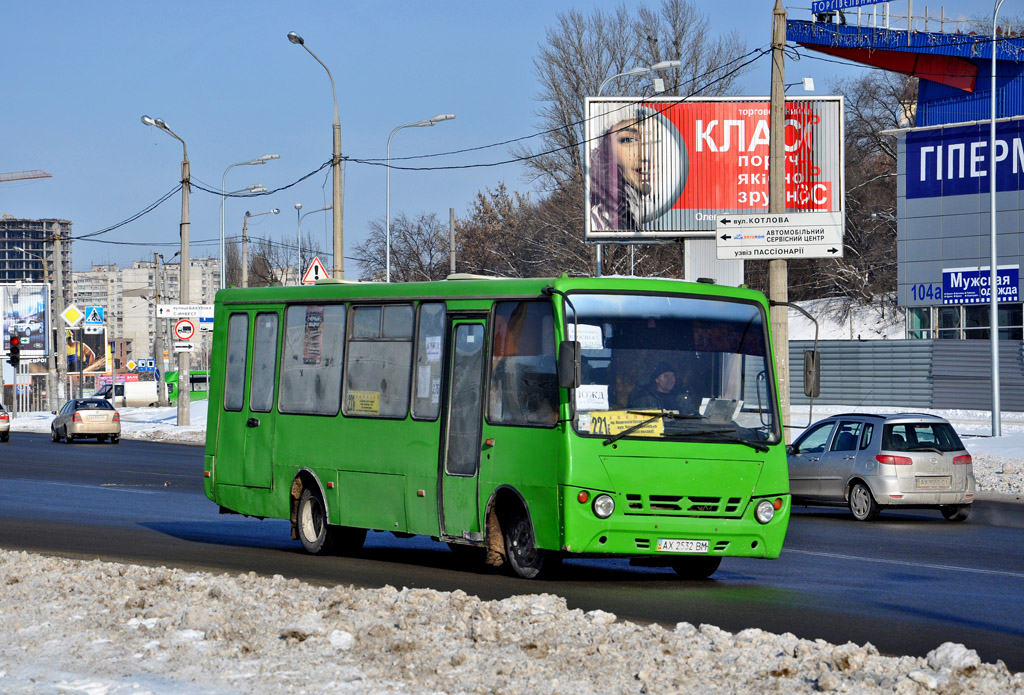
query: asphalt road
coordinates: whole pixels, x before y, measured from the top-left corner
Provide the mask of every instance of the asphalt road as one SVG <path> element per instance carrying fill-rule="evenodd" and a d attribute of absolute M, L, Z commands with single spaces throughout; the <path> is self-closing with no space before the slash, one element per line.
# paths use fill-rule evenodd
<path fill-rule="evenodd" d="M 399 539 L 388 533 L 372 533 L 359 557 L 311 557 L 289 538 L 287 522 L 223 515 L 202 493 L 202 451 L 201 447 L 124 440 L 118 445 L 91 443 L 53 444 L 46 435 L 17 434 L 0 447 L 0 547 L 74 556 L 241 573 L 283 574 L 316 583 L 459 589 L 488 600 L 541 591 L 564 596 L 570 607 L 604 610 L 640 622 L 713 624 L 732 631 L 753 627 L 834 642 L 871 642 L 884 653 L 922 655 L 947 640 L 975 648 L 985 662 L 1001 659 L 1014 671 L 1024 671 L 1024 557 L 1021 547 L 1024 506 L 979 501 L 966 524 L 946 523 L 937 512 L 884 513 L 878 521 L 859 524 L 844 510 L 798 509 L 793 516 L 783 553 L 778 561 L 726 559 L 711 581 L 683 582 L 669 570 L 631 567 L 621 560 L 573 560 L 555 580 L 528 583 L 454 556 L 445 545 L 421 538 Z"/>

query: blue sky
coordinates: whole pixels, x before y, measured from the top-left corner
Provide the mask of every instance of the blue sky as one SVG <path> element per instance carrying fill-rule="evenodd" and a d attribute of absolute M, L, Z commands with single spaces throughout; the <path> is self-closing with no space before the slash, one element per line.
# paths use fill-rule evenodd
<path fill-rule="evenodd" d="M 0 173 L 42 168 L 54 178 L 0 183 L 0 212 L 19 218 L 60 218 L 72 220 L 75 238 L 110 227 L 142 211 L 178 185 L 182 145 L 165 133 L 140 123 L 141 114 L 162 118 L 187 143 L 193 181 L 218 191 L 226 167 L 270 152 L 281 158 L 261 166 L 237 166 L 227 174 L 227 191 L 259 183 L 271 190 L 291 184 L 330 160 L 333 108 L 328 75 L 305 50 L 288 42 L 287 33 L 295 30 L 330 68 L 337 83 L 344 156 L 383 159 L 392 128 L 443 113 L 456 113 L 456 119 L 430 128 L 403 129 L 392 140 L 392 158 L 472 148 L 530 135 L 538 131 L 534 58 L 557 14 L 572 8 L 613 10 L 617 2 L 552 0 L 357 3 L 320 0 L 298 2 L 185 0 L 175 3 L 101 2 L 6 2 L 0 8 L 0 22 L 5 27 L 3 87 L 4 107 L 0 115 Z M 510 189 L 529 190 L 520 166 L 514 165 L 430 172 L 391 171 L 391 215 L 433 213 L 446 222 L 449 208 L 465 216 L 477 192 L 505 183 Z M 74 243 L 74 269 L 83 271 L 98 263 L 126 264 L 159 252 L 169 258 L 177 249 L 181 198 L 177 194 L 152 212 L 95 240 Z M 226 202 L 226 235 L 240 235 L 245 212 L 282 211 L 249 220 L 249 235 L 294 244 L 297 221 L 295 202 L 307 213 L 331 203 L 330 171 L 326 170 L 273 195 Z M 370 221 L 385 218 L 386 169 L 350 162 L 344 167 L 346 276 L 356 277 L 355 246 L 364 240 Z M 735 28 L 753 49 L 769 44 L 772 0 L 697 1 L 715 35 Z M 190 204 L 192 256 L 217 255 L 220 196 L 193 189 Z M 832 75 L 856 76 L 861 70 L 822 61 L 787 63 L 787 82 L 812 75 L 822 95 Z M 509 159 L 507 146 L 430 161 L 443 165 L 479 164 Z M 767 95 L 771 65 L 765 57 L 744 77 L 741 94 Z M 330 212 L 306 216 L 302 232 L 316 234 L 322 247 L 330 251 Z M 946 14 L 976 13 L 976 2 L 946 2 Z M 1018 12 L 1020 0 L 1009 0 L 1003 11 Z M 906 0 L 894 0 L 892 11 L 906 12 Z M 793 10 L 791 18 L 808 18 L 808 10 Z"/>

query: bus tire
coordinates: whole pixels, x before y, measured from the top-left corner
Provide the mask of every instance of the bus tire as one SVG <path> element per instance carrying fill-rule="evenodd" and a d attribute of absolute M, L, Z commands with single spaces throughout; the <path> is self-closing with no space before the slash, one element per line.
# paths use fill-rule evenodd
<path fill-rule="evenodd" d="M 535 538 L 531 521 L 526 513 L 521 511 L 510 515 L 502 525 L 506 555 L 509 565 L 516 576 L 526 579 L 534 579 L 551 573 L 558 565 L 558 558 L 557 554 L 536 547 Z"/>
<path fill-rule="evenodd" d="M 673 569 L 679 577 L 688 580 L 700 580 L 709 578 L 716 572 L 720 565 L 722 558 L 719 556 L 703 556 L 701 557 L 686 557 L 675 560 L 672 564 Z"/>
<path fill-rule="evenodd" d="M 314 555 L 327 553 L 331 551 L 333 544 L 332 534 L 327 517 L 326 508 L 318 493 L 309 488 L 304 488 L 299 499 L 297 514 L 297 528 L 299 539 L 305 551 Z"/>

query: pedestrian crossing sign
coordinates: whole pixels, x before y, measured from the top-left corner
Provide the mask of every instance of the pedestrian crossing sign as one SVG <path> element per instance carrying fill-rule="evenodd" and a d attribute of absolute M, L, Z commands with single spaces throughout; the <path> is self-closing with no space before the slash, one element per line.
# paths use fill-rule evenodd
<path fill-rule="evenodd" d="M 102 325 L 104 322 L 104 307 L 100 306 L 87 306 L 85 311 L 84 320 L 84 324 L 89 325 Z"/>

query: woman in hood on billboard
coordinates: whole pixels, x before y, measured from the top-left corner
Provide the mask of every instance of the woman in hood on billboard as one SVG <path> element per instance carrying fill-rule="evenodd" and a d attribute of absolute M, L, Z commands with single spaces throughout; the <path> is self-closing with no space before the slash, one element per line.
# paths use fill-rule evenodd
<path fill-rule="evenodd" d="M 591 229 L 599 231 L 614 230 L 638 230 L 643 217 L 643 197 L 651 192 L 650 171 L 642 140 L 641 120 L 636 117 L 629 117 L 614 124 L 606 130 L 592 156 L 590 175 Z"/>

